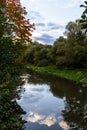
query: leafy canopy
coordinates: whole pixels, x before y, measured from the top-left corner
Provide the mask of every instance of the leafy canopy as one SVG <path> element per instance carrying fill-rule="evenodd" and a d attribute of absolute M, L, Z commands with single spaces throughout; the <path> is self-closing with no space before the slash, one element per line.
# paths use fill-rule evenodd
<path fill-rule="evenodd" d="M 16 41 L 20 41 L 22 43 L 29 42 L 27 43 L 31 42 L 31 38 L 33 29 L 35 29 L 35 28 L 34 24 L 31 24 L 29 19 L 27 19 L 25 18 L 25 14 L 27 14 L 27 13 L 24 7 L 21 6 L 20 0 L 2 0 L 2 5 L 1 3 L 0 9 L 3 8 L 4 17 L 7 19 L 5 19 L 5 23 L 4 26 L 6 23 L 6 32 L 4 32 L 6 37 L 6 35 L 9 35 Z M 7 31 L 7 34 L 6 33 Z"/>
<path fill-rule="evenodd" d="M 84 1 L 84 5 L 79 6 L 82 7 L 86 8 L 85 9 L 83 12 L 83 14 L 82 14 L 80 22 L 82 29 L 84 29 L 85 33 L 87 33 L 87 1 Z"/>

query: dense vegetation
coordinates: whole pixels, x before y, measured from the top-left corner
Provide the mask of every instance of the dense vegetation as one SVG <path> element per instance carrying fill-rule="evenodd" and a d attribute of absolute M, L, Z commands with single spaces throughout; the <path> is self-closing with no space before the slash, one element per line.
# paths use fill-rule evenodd
<path fill-rule="evenodd" d="M 30 71 L 31 70 L 45 74 L 55 75 L 56 76 L 69 80 L 73 81 L 78 84 L 79 84 L 84 87 L 87 87 L 87 71 L 79 69 L 72 69 L 58 68 L 57 67 L 52 65 L 53 66 L 40 66 L 40 67 L 32 65 L 27 65 L 27 67 Z"/>
<path fill-rule="evenodd" d="M 0 6 L 0 18 L 1 16 L 0 23 L 0 71 L 0 81 L 1 83 L 9 81 L 11 77 L 17 73 L 23 61 L 25 61 L 30 64 L 32 64 L 38 66 L 47 66 L 54 65 L 58 68 L 62 68 L 75 69 L 79 68 L 82 69 L 87 68 L 87 20 L 87 3 L 85 0 L 85 5 L 80 6 L 85 8 L 85 9 L 81 17 L 81 19 L 79 19 L 74 22 L 69 22 L 66 26 L 65 33 L 64 31 L 64 36 L 61 36 L 57 39 L 56 40 L 52 46 L 50 45 L 43 45 L 35 41 L 32 45 L 28 44 L 28 46 L 25 44 L 31 42 L 31 33 L 34 28 L 34 24 L 30 24 L 30 21 L 25 19 L 24 14 L 25 16 L 26 12 L 25 9 L 21 7 L 20 1 L 8 0 L 7 2 L 4 0 Z M 14 6 L 13 7 L 13 8 L 10 7 Z"/>
<path fill-rule="evenodd" d="M 22 7 L 19 0 L 18 1 L 10 0 L 2 0 L 0 4 L 0 84 L 4 83 L 5 84 L 4 82 L 7 82 L 11 80 L 16 78 L 20 73 L 21 68 L 22 66 L 22 62 L 23 58 L 27 51 L 27 49 L 26 42 L 30 43 L 31 41 L 31 37 L 30 39 L 32 29 L 34 28 L 34 25 L 30 24 L 29 20 L 26 20 L 24 16 L 26 13 L 25 9 Z"/>
<path fill-rule="evenodd" d="M 81 17 L 81 19 L 79 19 L 74 22 L 72 22 L 72 21 L 67 24 L 65 29 L 64 36 L 61 36 L 57 39 L 56 40 L 53 45 L 43 45 L 35 41 L 36 42 L 33 42 L 32 46 L 29 46 L 29 49 L 27 54 L 25 58 L 25 61 L 27 61 L 27 64 L 33 64 L 34 66 L 28 66 L 28 68 L 32 68 L 36 70 L 46 72 L 50 72 L 51 70 L 51 74 L 53 71 L 54 75 L 56 71 L 56 74 L 60 76 L 62 72 L 63 77 L 66 77 L 67 79 L 71 79 L 76 81 L 80 81 L 84 83 L 86 83 L 86 87 L 87 85 L 87 74 L 83 74 L 85 70 L 86 72 L 87 66 L 87 5 L 86 7 L 87 3 L 85 0 L 85 5 L 82 5 L 80 6 L 85 8 L 85 9 Z M 72 71 L 75 72 L 75 74 L 73 78 L 72 72 L 70 73 L 70 71 L 66 71 L 66 69 L 69 70 L 74 70 Z M 50 66 L 53 66 L 51 69 L 47 69 L 51 67 Z M 58 74 L 57 73 L 57 71 L 61 71 Z M 65 72 L 68 73 L 68 76 L 67 78 L 67 73 L 66 75 Z M 37 68 L 39 67 L 43 67 L 45 68 Z M 56 67 L 54 71 L 54 66 L 55 66 Z M 50 67 L 44 67 L 45 66 L 49 66 Z M 33 67 L 35 66 L 39 66 L 37 67 Z M 64 70 L 64 74 L 63 72 Z M 69 74 L 70 76 L 69 78 Z"/>
<path fill-rule="evenodd" d="M 87 3 L 85 0 L 85 5 L 81 5 L 81 7 L 85 7 L 85 9 L 81 17 L 81 19 L 79 19 L 74 22 L 72 22 L 72 21 L 67 24 L 65 29 L 66 29 L 64 33 L 65 34 L 64 38 L 63 36 L 61 36 L 54 42 L 53 46 L 49 45 L 43 45 L 39 43 L 35 42 L 33 44 L 30 48 L 28 53 L 26 57 L 27 62 L 39 66 L 56 65 L 57 67 L 72 68 L 87 68 L 87 5 L 86 7 Z"/>
<path fill-rule="evenodd" d="M 30 46 L 31 39 L 31 35 L 32 31 L 34 28 L 34 24 L 30 24 L 30 21 L 25 19 L 24 15 L 26 14 L 26 9 L 21 6 L 20 1 L 21 0 L 0 0 L 0 91 L 0 122 L 0 129 L 3 130 L 13 129 L 12 130 L 18 129 L 22 129 L 23 125 L 24 122 L 23 122 L 21 117 L 20 116 L 23 112 L 14 99 L 15 95 L 19 95 L 14 90 L 15 86 L 19 85 L 18 82 L 17 78 L 20 74 L 23 66 L 23 62 L 27 61 L 25 62 L 28 64 L 32 64 L 38 66 L 57 66 L 55 67 L 60 68 L 77 69 L 75 68 L 83 69 L 87 69 L 87 3 L 85 0 L 85 5 L 81 5 L 81 6 L 86 8 L 85 9 L 80 20 L 76 20 L 75 22 L 70 22 L 66 25 L 65 36 L 65 37 L 61 36 L 54 42 L 53 46 L 49 45 L 43 45 L 36 42 L 35 42 L 31 45 Z M 78 79 L 80 76 L 80 81 L 82 78 L 82 73 L 78 73 Z M 26 43 L 28 43 L 28 47 L 27 45 Z"/>
<path fill-rule="evenodd" d="M 79 19 L 74 22 L 69 22 L 66 26 L 64 34 L 65 34 L 63 38 L 63 36 L 61 36 L 57 39 L 56 40 L 52 46 L 50 45 L 43 45 L 39 43 L 35 42 L 33 44 L 30 48 L 28 53 L 26 57 L 27 62 L 38 66 L 56 65 L 59 69 L 59 67 L 64 68 L 87 68 L 87 5 L 86 7 L 87 3 L 85 0 L 85 5 L 81 5 L 81 7 L 85 7 L 85 9 L 81 17 L 81 19 Z"/>
<path fill-rule="evenodd" d="M 20 106 L 19 107 L 15 99 L 16 95 L 17 97 L 19 92 L 15 91 L 16 85 L 17 87 L 20 83 L 19 76 L 23 67 L 23 65 L 22 61 L 27 51 L 27 47 L 25 43 L 27 42 L 30 43 L 31 41 L 31 37 L 30 39 L 32 28 L 33 30 L 33 25 L 28 22 L 30 21 L 25 19 L 24 15 L 26 12 L 25 10 L 21 5 L 19 0 L 0 0 L 0 116 L 0 130 L 16 130 L 22 129 L 24 123 L 22 119 L 21 114 L 23 114 L 23 111 Z"/>
<path fill-rule="evenodd" d="M 66 29 L 65 34 L 67 38 L 65 38 L 62 36 L 61 36 L 54 42 L 53 46 L 49 45 L 43 45 L 36 42 L 34 42 L 32 46 L 30 48 L 28 53 L 26 57 L 27 62 L 38 66 L 39 66 L 56 65 L 59 69 L 59 67 L 64 68 L 87 68 L 87 37 L 85 33 L 81 29 L 79 21 L 75 21 L 77 22 L 70 22 L 66 25 Z"/>

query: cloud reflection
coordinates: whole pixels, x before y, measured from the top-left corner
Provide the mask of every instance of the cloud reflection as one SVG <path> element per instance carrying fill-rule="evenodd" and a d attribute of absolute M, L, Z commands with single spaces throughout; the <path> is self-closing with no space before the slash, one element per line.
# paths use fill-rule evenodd
<path fill-rule="evenodd" d="M 48 126 L 49 127 L 53 125 L 57 122 L 57 120 L 54 114 L 50 114 L 52 115 L 49 115 L 43 119 L 40 123 L 40 124 L 44 124 Z"/>
<path fill-rule="evenodd" d="M 65 121 L 63 121 L 62 117 L 58 116 L 60 117 L 56 117 L 54 113 L 50 113 L 52 114 L 45 116 L 47 115 L 43 115 L 30 111 L 27 118 L 26 119 L 27 122 L 38 123 L 41 125 L 48 125 L 46 126 L 50 127 L 55 124 L 57 124 L 62 128 L 65 130 L 69 130 L 70 127 L 69 126 Z M 61 118 L 61 119 L 60 120 L 60 118 Z"/>
<path fill-rule="evenodd" d="M 34 123 L 37 122 L 40 124 L 43 124 L 48 126 L 49 127 L 55 124 L 56 122 L 57 124 L 57 119 L 54 114 L 51 114 L 47 116 L 38 114 L 39 113 L 29 112 L 29 116 L 27 117 L 26 121 Z"/>
<path fill-rule="evenodd" d="M 60 121 L 62 122 L 59 122 L 60 127 L 64 129 L 65 130 L 69 130 L 70 127 L 69 126 L 65 121 Z"/>
<path fill-rule="evenodd" d="M 44 117 L 43 115 L 39 115 L 38 113 L 30 112 L 29 113 L 29 118 L 28 116 L 26 120 L 29 122 L 33 122 L 33 123 L 41 121 Z"/>

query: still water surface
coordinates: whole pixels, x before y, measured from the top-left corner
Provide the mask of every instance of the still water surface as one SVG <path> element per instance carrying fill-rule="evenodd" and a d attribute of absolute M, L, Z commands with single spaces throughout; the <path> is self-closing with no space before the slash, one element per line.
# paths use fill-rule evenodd
<path fill-rule="evenodd" d="M 71 82 L 54 76 L 37 74 L 37 73 L 30 71 L 26 74 L 22 85 L 17 88 L 18 90 L 21 89 L 20 98 L 15 100 L 17 101 L 17 102 L 26 113 L 27 114 L 23 114 L 22 117 L 26 122 L 24 128 L 24 130 L 87 130 L 87 122 L 86 118 L 87 112 L 87 90 L 86 88 L 82 88 Z"/>

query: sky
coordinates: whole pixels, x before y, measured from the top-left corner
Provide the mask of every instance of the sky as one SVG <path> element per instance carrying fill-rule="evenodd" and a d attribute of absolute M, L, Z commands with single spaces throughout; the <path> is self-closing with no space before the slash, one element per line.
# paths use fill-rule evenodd
<path fill-rule="evenodd" d="M 26 17 L 28 20 L 29 18 L 31 23 L 35 23 L 36 30 L 33 31 L 32 36 L 33 41 L 37 41 L 44 44 L 53 44 L 56 39 L 58 39 L 59 36 L 63 36 L 63 34 L 65 30 L 65 26 L 71 21 L 75 21 L 75 20 L 80 18 L 82 13 L 84 9 L 79 6 L 84 3 L 84 0 L 21 0 L 21 3 L 23 7 L 26 7 L 26 10 L 28 13 Z"/>

